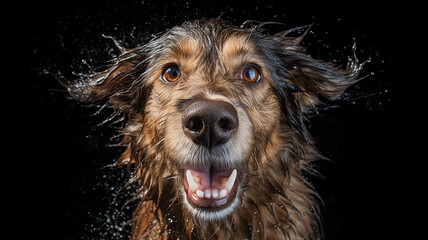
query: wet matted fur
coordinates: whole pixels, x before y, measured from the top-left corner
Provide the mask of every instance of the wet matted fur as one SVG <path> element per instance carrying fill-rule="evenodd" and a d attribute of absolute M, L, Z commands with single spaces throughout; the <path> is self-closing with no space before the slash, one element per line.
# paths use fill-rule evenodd
<path fill-rule="evenodd" d="M 232 26 L 219 19 L 211 19 L 187 22 L 155 37 L 146 44 L 130 49 L 125 49 L 116 42 L 121 54 L 113 60 L 107 69 L 89 74 L 67 85 L 67 90 L 74 99 L 85 102 L 106 101 L 106 106 L 113 107 L 115 113 L 125 124 L 121 132 L 122 138 L 120 145 L 126 148 L 116 165 L 127 165 L 131 175 L 131 182 L 139 185 L 136 196 L 140 201 L 132 219 L 132 239 L 316 239 L 321 237 L 318 201 L 318 195 L 304 175 L 317 174 L 312 167 L 313 161 L 322 158 L 317 151 L 305 126 L 305 113 L 313 109 L 324 100 L 338 99 L 348 87 L 358 81 L 358 76 L 362 68 L 355 56 L 351 56 L 346 67 L 342 68 L 328 62 L 313 59 L 300 44 L 305 34 L 292 38 L 293 29 L 270 35 L 263 30 L 264 25 L 247 22 L 241 26 Z M 199 101 L 224 102 L 235 109 L 239 125 L 226 142 L 209 148 L 192 140 L 184 133 L 183 114 L 190 105 Z M 213 208 L 192 203 L 189 199 L 194 196 L 185 189 L 187 169 L 205 168 L 225 170 L 237 169 L 236 183 L 233 188 L 233 194 L 224 206 Z M 165 78 L 165 73 L 171 70 L 175 72 Z M 254 82 L 245 80 L 257 76 Z"/>

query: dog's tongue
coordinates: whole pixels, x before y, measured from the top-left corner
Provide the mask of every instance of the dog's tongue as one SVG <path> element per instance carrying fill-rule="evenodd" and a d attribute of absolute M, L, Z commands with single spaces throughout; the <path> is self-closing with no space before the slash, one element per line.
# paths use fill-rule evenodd
<path fill-rule="evenodd" d="M 214 188 L 221 189 L 222 187 L 222 179 L 224 179 L 228 178 L 231 174 L 232 170 L 216 170 L 209 166 L 207 166 L 207 167 L 195 169 L 190 169 L 191 173 L 194 178 L 199 178 L 200 182 L 199 183 L 199 188 L 201 189 L 205 189 Z"/>
<path fill-rule="evenodd" d="M 200 207 L 219 207 L 229 203 L 233 200 L 236 193 L 236 188 L 234 188 L 237 178 L 237 169 L 227 170 L 217 170 L 208 166 L 208 167 L 189 169 L 185 170 L 185 178 L 184 185 L 189 201 Z"/>

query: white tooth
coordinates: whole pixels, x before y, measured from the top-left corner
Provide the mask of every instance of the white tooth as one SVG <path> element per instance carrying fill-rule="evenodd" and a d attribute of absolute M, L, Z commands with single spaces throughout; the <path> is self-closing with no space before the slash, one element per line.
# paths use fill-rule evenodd
<path fill-rule="evenodd" d="M 220 197 L 225 197 L 227 193 L 227 190 L 225 189 L 220 190 L 220 194 L 219 192 Z"/>
<path fill-rule="evenodd" d="M 204 195 L 203 191 L 202 191 L 198 189 L 197 191 L 196 189 L 196 194 L 199 198 L 203 198 L 204 196 Z"/>
<path fill-rule="evenodd" d="M 234 169 L 228 179 L 224 187 L 225 187 L 227 191 L 230 191 L 232 188 L 235 182 L 237 174 L 237 170 L 235 169 Z"/>
<path fill-rule="evenodd" d="M 188 170 L 187 169 L 186 174 L 187 181 L 192 192 L 193 192 L 198 188 L 198 184 L 195 182 L 190 170 Z"/>
<path fill-rule="evenodd" d="M 206 189 L 205 192 L 205 198 L 207 198 L 207 199 L 211 198 L 211 190 L 210 189 Z"/>
<path fill-rule="evenodd" d="M 212 197 L 214 198 L 218 198 L 219 194 L 218 190 L 217 189 L 213 189 L 212 192 Z"/>

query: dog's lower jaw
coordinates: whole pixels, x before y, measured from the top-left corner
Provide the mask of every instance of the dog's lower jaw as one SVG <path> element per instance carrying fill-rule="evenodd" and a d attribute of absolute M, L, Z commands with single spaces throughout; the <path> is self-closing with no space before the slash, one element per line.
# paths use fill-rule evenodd
<path fill-rule="evenodd" d="M 230 204 L 226 207 L 216 210 L 218 209 L 210 209 L 200 208 L 192 205 L 189 201 L 187 197 L 187 194 L 184 188 L 181 189 L 182 198 L 183 204 L 191 215 L 196 219 L 200 220 L 211 221 L 220 220 L 225 218 L 233 213 L 236 208 L 236 207 L 240 206 L 240 201 L 238 196 L 240 196 L 242 190 L 238 187 L 236 194 Z"/>

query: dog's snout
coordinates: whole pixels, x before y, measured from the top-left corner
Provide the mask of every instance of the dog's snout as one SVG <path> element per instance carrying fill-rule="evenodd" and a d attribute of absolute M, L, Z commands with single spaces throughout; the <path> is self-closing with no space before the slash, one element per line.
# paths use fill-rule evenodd
<path fill-rule="evenodd" d="M 184 132 L 193 142 L 204 146 L 210 149 L 218 145 L 226 143 L 230 138 L 233 133 L 238 127 L 239 123 L 236 109 L 231 104 L 221 101 L 198 101 L 189 105 L 184 111 L 182 115 L 182 124 Z"/>

